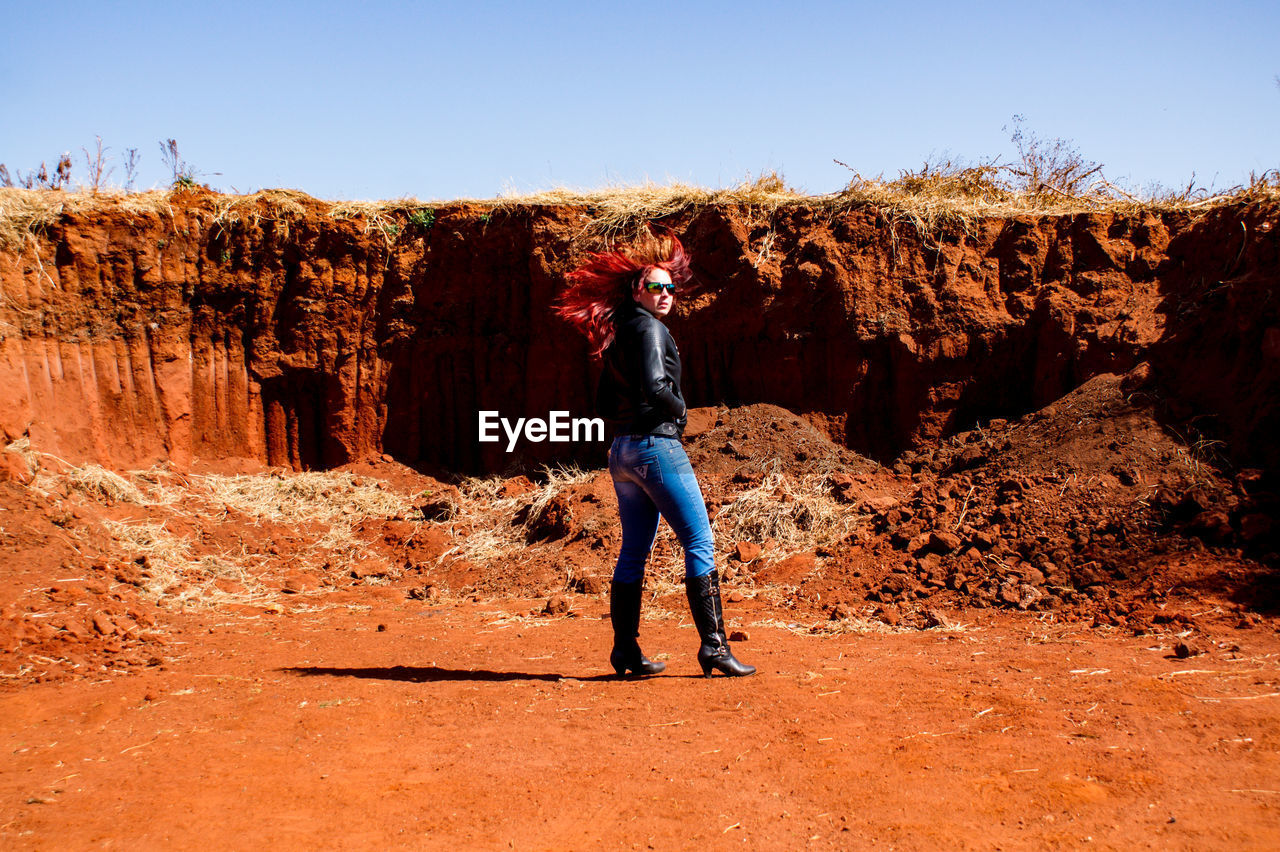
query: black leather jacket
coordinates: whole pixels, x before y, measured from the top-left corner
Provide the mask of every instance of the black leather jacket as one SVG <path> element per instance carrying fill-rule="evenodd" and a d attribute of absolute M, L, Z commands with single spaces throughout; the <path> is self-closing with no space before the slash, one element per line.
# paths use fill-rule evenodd
<path fill-rule="evenodd" d="M 615 339 L 604 354 L 604 368 L 597 388 L 596 401 L 598 414 L 612 425 L 616 434 L 679 436 L 683 433 L 687 417 L 686 406 L 680 389 L 681 363 L 679 352 L 671 335 L 663 322 L 629 298 L 615 312 Z"/>

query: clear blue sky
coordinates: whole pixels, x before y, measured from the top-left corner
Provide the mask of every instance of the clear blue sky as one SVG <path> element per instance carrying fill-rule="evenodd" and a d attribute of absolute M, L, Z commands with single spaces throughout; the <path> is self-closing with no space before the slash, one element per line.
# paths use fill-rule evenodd
<path fill-rule="evenodd" d="M 1139 190 L 1149 183 L 1231 186 L 1280 163 L 1280 2 L 839 3 L 835 2 L 449 2 L 17 2 L 2 0 L 0 161 L 23 172 L 71 150 L 79 179 L 86 174 L 80 151 L 100 135 L 115 155 L 135 146 L 141 155 L 140 188 L 167 184 L 157 142 L 172 137 L 205 180 L 223 191 L 287 187 L 334 199 L 491 197 L 554 187 L 597 188 L 610 184 L 677 180 L 712 187 L 732 185 L 750 174 L 779 170 L 789 184 L 812 194 L 838 190 L 851 176 L 835 158 L 866 174 L 891 176 L 940 154 L 971 160 L 1013 156 L 1007 128 L 1014 113 L 1039 137 L 1069 139 L 1111 178 Z"/>

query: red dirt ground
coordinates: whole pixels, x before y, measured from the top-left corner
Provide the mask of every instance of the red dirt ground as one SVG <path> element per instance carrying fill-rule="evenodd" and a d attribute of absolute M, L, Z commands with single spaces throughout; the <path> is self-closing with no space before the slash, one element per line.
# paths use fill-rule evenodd
<path fill-rule="evenodd" d="M 331 598 L 328 610 L 303 614 L 186 617 L 174 623 L 170 660 L 135 675 L 101 674 L 88 681 L 40 684 L 0 695 L 0 741 L 10 756 L 0 777 L 1 827 L 7 848 L 551 848 L 1268 849 L 1280 843 L 1277 697 L 1280 693 L 1280 638 L 1271 626 L 1216 632 L 1200 657 L 1176 659 L 1173 635 L 1143 636 L 1045 624 L 1025 615 L 984 617 L 956 629 L 824 636 L 754 623 L 776 614 L 749 605 L 730 608 L 752 636 L 735 650 L 761 669 L 752 679 L 702 679 L 692 656 L 697 641 L 686 618 L 645 624 L 645 648 L 669 661 L 667 674 L 640 682 L 618 682 L 606 670 L 608 627 L 599 598 L 573 598 L 571 617 L 520 618 L 528 601 L 426 605 L 379 590 Z"/>
<path fill-rule="evenodd" d="M 65 477 L 3 483 L 5 561 L 0 737 L 11 756 L 0 776 L 0 836 L 13 848 L 371 848 L 999 848 L 1275 849 L 1280 778 L 1280 629 L 1267 608 L 1275 575 L 1250 557 L 1239 525 L 1260 497 L 1255 476 L 1227 480 L 1166 435 L 1114 377 L 1101 377 L 1045 410 L 906 458 L 893 471 L 850 454 L 786 411 L 770 406 L 695 411 L 688 444 L 719 525 L 741 495 L 778 470 L 794 485 L 810 475 L 854 523 L 843 540 L 784 557 L 779 543 L 719 540 L 736 652 L 761 670 L 744 681 L 696 677 L 696 642 L 679 589 L 657 568 L 643 646 L 670 666 L 662 677 L 619 683 L 608 671 L 607 577 L 619 533 L 605 473 L 566 486 L 528 523 L 529 545 L 510 560 L 478 564 L 448 554 L 451 543 L 476 532 L 459 516 L 432 521 L 368 518 L 355 525 L 365 550 L 350 570 L 289 568 L 315 530 L 280 527 L 227 511 L 216 522 L 79 491 Z M 146 517 L 190 533 L 199 553 L 225 552 L 236 541 L 272 591 L 263 599 L 188 610 L 144 590 L 149 567 L 107 536 L 102 520 Z M 428 513 L 448 504 L 456 489 L 376 457 L 349 468 L 361 481 L 417 498 Z M 1189 495 L 1226 519 L 1222 530 L 1174 511 Z M 532 501 L 539 484 L 518 476 L 494 495 Z M 680 566 L 669 544 L 659 541 L 657 563 Z M 765 545 L 750 563 L 739 556 L 752 543 Z"/>

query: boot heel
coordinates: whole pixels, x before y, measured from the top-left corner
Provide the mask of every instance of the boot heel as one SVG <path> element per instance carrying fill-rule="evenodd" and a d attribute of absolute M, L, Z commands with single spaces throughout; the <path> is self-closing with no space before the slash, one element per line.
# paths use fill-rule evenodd
<path fill-rule="evenodd" d="M 704 677 L 710 678 L 712 675 L 712 666 L 709 664 L 703 664 L 702 669 Z"/>

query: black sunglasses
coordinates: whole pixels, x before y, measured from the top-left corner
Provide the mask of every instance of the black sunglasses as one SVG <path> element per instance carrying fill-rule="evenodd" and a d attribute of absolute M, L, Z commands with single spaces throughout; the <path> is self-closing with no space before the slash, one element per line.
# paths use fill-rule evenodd
<path fill-rule="evenodd" d="M 676 292 L 676 284 L 672 282 L 646 281 L 644 285 L 645 290 L 650 293 L 660 293 L 664 289 L 673 294 Z"/>

